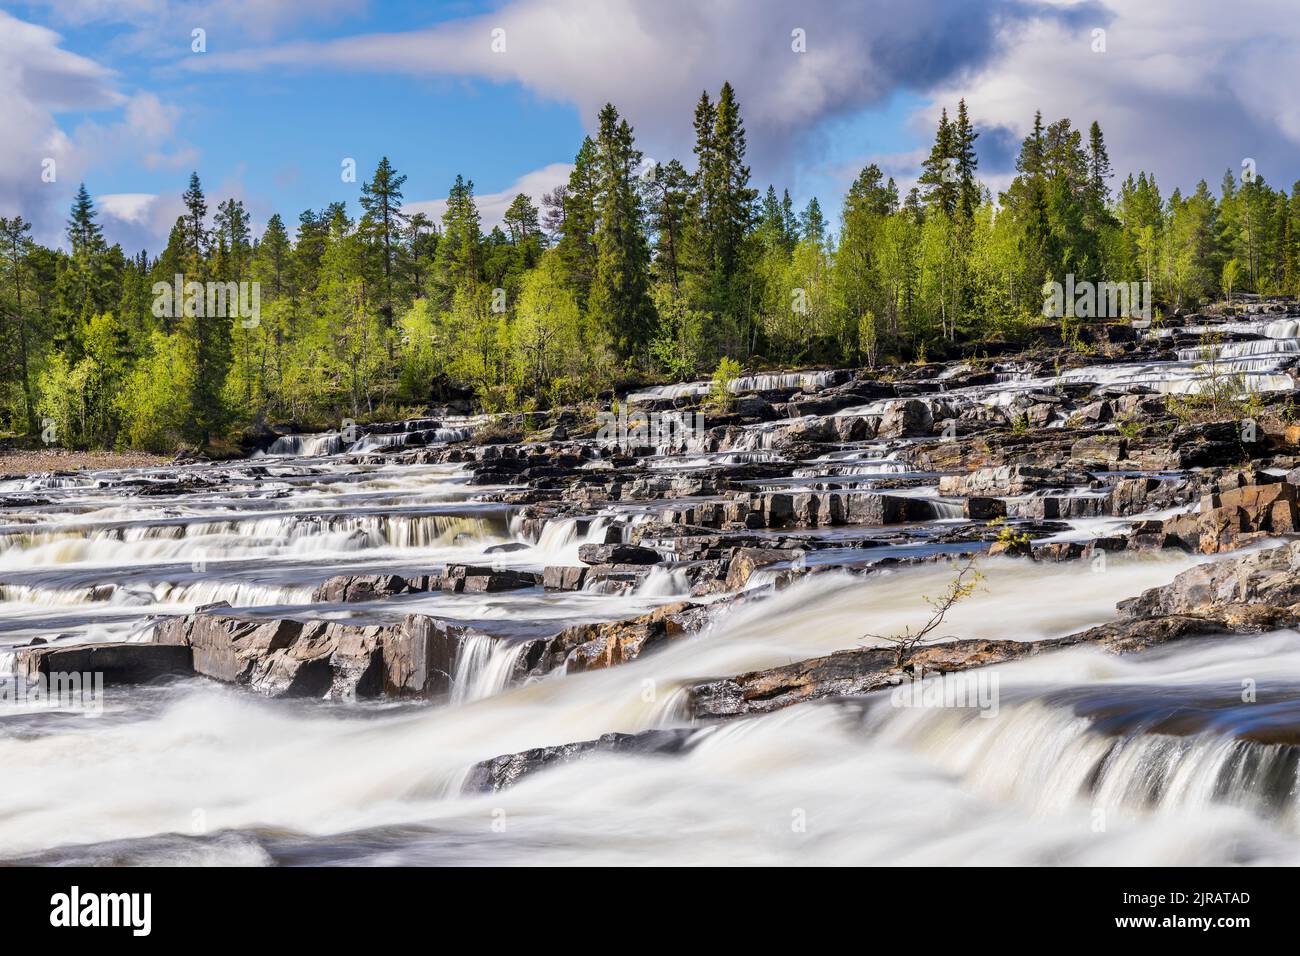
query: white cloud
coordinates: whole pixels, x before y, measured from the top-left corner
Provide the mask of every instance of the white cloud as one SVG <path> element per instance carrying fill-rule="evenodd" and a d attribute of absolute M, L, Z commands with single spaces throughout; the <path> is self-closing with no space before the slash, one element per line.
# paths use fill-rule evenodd
<path fill-rule="evenodd" d="M 502 222 L 506 211 L 513 200 L 521 192 L 527 195 L 540 207 L 543 194 L 568 181 L 573 165 L 568 163 L 552 163 L 542 168 L 522 175 L 508 187 L 500 191 L 491 193 L 476 193 L 475 199 L 485 233 Z M 407 203 L 403 210 L 408 213 L 423 212 L 439 224 L 448 202 L 444 199 L 424 200 Z"/>
<path fill-rule="evenodd" d="M 1072 33 L 1048 21 L 1029 26 L 1007 54 L 963 82 L 942 85 L 922 118 L 929 129 L 942 103 L 951 106 L 964 94 L 978 126 L 1011 128 L 1019 138 L 1028 133 L 1035 109 L 1041 109 L 1046 123 L 1067 116 L 1085 132 L 1094 119 L 1102 125 L 1113 166 L 1120 175 L 1141 169 L 1155 172 L 1166 196 L 1176 185 L 1186 190 L 1204 177 L 1216 191 L 1224 169 L 1239 171 L 1243 157 L 1256 158 L 1261 175 L 1275 187 L 1289 187 L 1299 174 L 1300 104 L 1294 95 L 1292 78 L 1300 72 L 1300 23 L 1293 0 L 1244 0 L 1228 11 L 1216 0 L 1108 0 L 1109 22 L 1096 24 L 1105 30 L 1105 52 L 1093 52 L 1090 28 Z"/>
<path fill-rule="evenodd" d="M 366 0 L 195 0 L 185 3 L 172 0 L 43 0 L 52 21 L 59 24 L 80 27 L 98 24 L 123 24 L 131 29 L 114 43 L 121 48 L 148 56 L 167 57 L 179 49 L 189 52 L 191 29 L 201 28 L 207 31 L 212 50 L 250 39 L 262 42 L 270 40 L 289 27 L 306 22 L 332 23 L 363 12 L 367 6 Z"/>
<path fill-rule="evenodd" d="M 155 255 L 161 251 L 160 245 L 169 233 L 176 220 L 185 210 L 179 194 L 160 195 L 148 193 L 120 193 L 94 196 L 101 224 L 111 242 L 119 242 L 128 255 L 145 248 Z"/>
<path fill-rule="evenodd" d="M 290 42 L 182 58 L 176 65 L 191 71 L 252 70 L 272 68 L 329 69 L 477 77 L 491 81 L 517 82 L 543 97 L 573 103 L 589 125 L 604 102 L 614 102 L 637 128 L 643 150 L 659 158 L 690 158 L 692 108 L 703 88 L 715 92 L 728 79 L 738 91 L 748 128 L 751 158 L 767 177 L 780 178 L 790 160 L 817 148 L 816 128 L 827 118 L 854 113 L 879 102 L 901 87 L 925 90 L 985 64 L 1014 38 L 1014 26 L 1045 16 L 1056 19 L 1074 14 L 1035 0 L 997 0 L 979 5 L 962 0 L 912 0 L 903 8 L 892 0 L 827 0 L 796 7 L 778 0 L 660 0 L 650 4 L 637 0 L 515 0 L 488 14 L 447 21 L 425 29 L 353 36 L 320 42 Z M 797 28 L 806 37 L 806 52 L 794 51 L 792 33 Z M 504 30 L 504 52 L 493 51 L 494 30 Z"/>
<path fill-rule="evenodd" d="M 147 91 L 129 95 L 119 89 L 115 72 L 91 59 L 64 49 L 59 34 L 0 11 L 0 87 L 6 91 L 0 99 L 0 126 L 6 134 L 0 140 L 0 215 L 20 214 L 34 223 L 34 238 L 48 244 L 61 244 L 66 211 L 79 182 L 88 178 L 91 170 L 115 163 L 139 161 L 153 168 L 170 168 L 180 159 L 189 161 L 197 156 L 192 147 L 174 142 L 179 111 Z M 58 114 L 71 111 L 101 113 L 107 118 L 86 120 L 69 133 L 60 125 Z M 52 160 L 53 182 L 41 175 Z"/>
<path fill-rule="evenodd" d="M 109 109 L 120 105 L 124 98 L 114 89 L 112 72 L 90 60 L 59 48 L 60 36 L 49 30 L 17 19 L 0 10 L 0 87 L 7 91 L 0 99 L 0 127 L 5 131 L 0 141 L 0 214 L 20 214 L 34 222 L 44 234 L 49 206 L 67 193 L 66 182 L 74 181 L 86 164 L 54 117 L 54 111 L 70 109 Z M 41 176 L 49 161 L 53 161 L 54 182 L 48 182 Z"/>

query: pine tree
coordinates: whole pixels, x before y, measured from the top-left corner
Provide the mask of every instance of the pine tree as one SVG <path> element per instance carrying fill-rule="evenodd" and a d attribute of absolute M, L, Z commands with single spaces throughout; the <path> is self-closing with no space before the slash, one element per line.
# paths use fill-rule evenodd
<path fill-rule="evenodd" d="M 753 222 L 756 191 L 749 187 L 750 169 L 744 163 L 747 138 L 734 91 L 729 83 L 724 83 L 715 106 L 704 92 L 695 112 L 697 170 L 693 178 L 690 211 L 690 266 L 696 278 L 697 295 L 705 309 L 720 317 L 725 331 L 739 334 L 742 343 L 750 347 L 757 334 L 757 325 L 751 325 L 752 264 L 745 248 Z"/>
<path fill-rule="evenodd" d="M 1112 176 L 1111 166 L 1101 129 L 1097 122 L 1093 121 L 1090 126 L 1088 152 L 1088 188 L 1091 201 L 1096 208 L 1105 208 L 1110 198 L 1110 191 L 1107 182 Z"/>
<path fill-rule="evenodd" d="M 639 197 L 633 175 L 641 161 L 641 153 L 635 149 L 632 129 L 610 103 L 600 112 L 597 145 L 597 170 L 599 186 L 596 269 L 587 310 L 597 324 L 607 332 L 622 357 L 630 358 L 647 345 L 655 331 L 655 311 L 649 292 L 649 251 L 642 225 Z"/>
<path fill-rule="evenodd" d="M 90 316 L 108 308 L 116 298 L 116 290 L 112 289 L 112 272 L 108 259 L 108 250 L 100 227 L 96 220 L 98 212 L 83 182 L 74 200 L 66 230 L 70 254 L 62 272 L 59 291 L 61 328 L 57 336 L 60 346 L 65 347 L 74 360 L 80 358 L 81 332 Z"/>
<path fill-rule="evenodd" d="M 71 251 L 74 258 L 81 254 L 96 254 L 105 248 L 101 227 L 95 221 L 97 211 L 83 181 L 79 187 L 67 226 L 67 234 Z"/>
<path fill-rule="evenodd" d="M 668 283 L 674 294 L 680 291 L 681 250 L 688 212 L 690 177 L 679 161 L 673 160 L 666 164 L 655 166 L 654 175 L 647 185 L 650 224 L 655 240 L 653 264 L 658 277 Z"/>
<path fill-rule="evenodd" d="M 213 436 L 220 433 L 229 419 L 228 411 L 223 402 L 223 393 L 232 358 L 231 317 L 210 315 L 205 296 L 194 308 L 187 308 L 179 324 L 188 345 L 188 353 L 193 366 L 187 434 L 201 450 L 207 446 Z M 187 211 L 184 215 L 185 261 L 184 277 L 186 282 L 202 282 L 207 278 L 208 270 L 205 255 L 211 245 L 205 224 L 207 205 L 197 173 L 192 173 L 183 201 Z"/>
<path fill-rule="evenodd" d="M 597 146 L 590 137 L 584 137 L 575 159 L 568 183 L 559 199 L 561 204 L 556 250 L 568 283 L 581 309 L 585 310 L 595 272 L 597 256 L 595 242 L 597 213 L 596 204 L 599 185 L 597 169 Z"/>
<path fill-rule="evenodd" d="M 13 299 L 11 308 L 6 309 L 6 318 L 14 330 L 17 348 L 17 369 L 22 392 L 25 418 L 29 434 L 36 434 L 38 427 L 29 353 L 30 325 L 27 308 L 24 302 L 24 289 L 27 281 L 27 262 L 32 252 L 31 225 L 20 216 L 10 218 L 0 217 L 0 254 L 4 257 L 9 273 L 6 292 L 12 291 Z M 83 186 L 79 198 L 84 197 L 88 200 Z"/>
<path fill-rule="evenodd" d="M 245 279 L 251 264 L 251 232 L 248 216 L 241 200 L 229 199 L 218 205 L 214 220 L 214 241 L 226 250 L 227 256 L 226 271 L 216 273 L 220 278 L 241 281 Z"/>
<path fill-rule="evenodd" d="M 394 276 L 398 271 L 396 256 L 400 250 L 399 235 L 406 218 L 401 209 L 403 195 L 401 188 L 408 177 L 396 173 L 387 156 L 383 156 L 371 180 L 362 186 L 360 202 L 364 212 L 361 221 L 362 233 L 379 253 L 383 278 L 383 298 L 380 304 L 380 313 L 387 327 L 392 327 L 394 311 Z"/>
<path fill-rule="evenodd" d="M 201 271 L 200 266 L 208 244 L 208 236 L 205 223 L 207 212 L 207 205 L 197 172 L 192 172 L 187 190 L 183 196 L 183 202 L 185 206 L 187 261 L 188 270 L 195 280 L 199 280 Z"/>
<path fill-rule="evenodd" d="M 822 247 L 826 241 L 826 222 L 817 198 L 813 196 L 800 216 L 800 235 L 804 241 L 810 241 Z"/>
<path fill-rule="evenodd" d="M 474 198 L 472 182 L 458 174 L 449 194 L 443 218 L 442 236 L 438 244 L 434 269 L 443 291 L 444 303 L 449 303 L 457 292 L 471 287 L 481 281 L 483 239 L 481 229 L 481 220 Z"/>
<path fill-rule="evenodd" d="M 956 161 L 955 169 L 958 177 L 959 196 L 957 208 L 968 227 L 980 202 L 980 191 L 976 175 L 978 161 L 974 144 L 979 135 L 970 122 L 965 99 L 959 100 L 957 118 L 952 134 L 953 138 L 953 156 Z"/>
<path fill-rule="evenodd" d="M 936 134 L 935 141 L 930 154 L 923 164 L 923 170 L 917 181 L 924 188 L 923 197 L 930 208 L 951 216 L 957 211 L 961 197 L 961 185 L 958 174 L 958 158 L 956 136 L 956 128 L 949 120 L 946 108 L 942 111 Z"/>

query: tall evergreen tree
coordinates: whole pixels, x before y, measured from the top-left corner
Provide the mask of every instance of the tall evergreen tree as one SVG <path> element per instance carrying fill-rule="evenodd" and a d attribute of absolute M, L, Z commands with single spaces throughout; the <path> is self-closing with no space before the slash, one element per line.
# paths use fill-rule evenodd
<path fill-rule="evenodd" d="M 33 246 L 30 234 L 32 225 L 20 216 L 10 218 L 0 217 L 0 254 L 4 259 L 8 274 L 3 292 L 13 297 L 5 303 L 5 333 L 12 333 L 11 345 L 17 347 L 10 354 L 16 355 L 17 376 L 22 392 L 25 418 L 28 434 L 35 434 L 37 430 L 36 401 L 33 389 L 30 349 L 31 343 L 31 326 L 29 318 L 30 298 L 24 303 L 24 290 L 29 280 L 27 265 Z"/>
<path fill-rule="evenodd" d="M 473 182 L 458 174 L 449 193 L 446 209 L 442 218 L 442 236 L 438 244 L 434 269 L 443 290 L 444 302 L 449 303 L 457 292 L 471 287 L 480 281 L 483 239 L 481 229 L 481 220 L 474 197 Z"/>
<path fill-rule="evenodd" d="M 947 108 L 943 108 L 937 130 L 935 140 L 928 158 L 924 162 L 918 182 L 923 188 L 923 197 L 930 208 L 951 216 L 955 214 L 961 200 L 961 185 L 958 168 L 957 133 L 955 126 L 949 121 Z"/>
<path fill-rule="evenodd" d="M 597 172 L 599 185 L 598 224 L 595 241 L 598 256 L 587 311 L 613 340 L 621 356 L 631 357 L 647 344 L 655 331 L 655 310 L 649 291 L 650 255 L 643 228 L 639 195 L 634 176 L 643 156 L 635 148 L 632 128 L 608 103 L 600 112 L 597 145 Z"/>
<path fill-rule="evenodd" d="M 552 228 L 558 229 L 557 254 L 563 266 L 563 271 L 581 309 L 585 310 L 595 272 L 597 256 L 595 238 L 597 217 L 596 206 L 599 187 L 596 143 L 589 137 L 585 137 L 575 158 L 574 167 L 559 199 L 558 225 L 554 221 L 558 216 L 552 215 Z"/>
<path fill-rule="evenodd" d="M 964 99 L 959 100 L 957 118 L 952 131 L 952 146 L 958 180 L 959 194 L 957 208 L 964 222 L 969 225 L 980 202 L 980 190 L 976 176 L 978 160 L 974 144 L 979 135 L 970 121 L 966 103 Z"/>
<path fill-rule="evenodd" d="M 400 248 L 399 238 L 402 226 L 406 219 L 401 207 L 403 196 L 401 189 L 407 178 L 405 174 L 399 175 L 389 161 L 388 156 L 383 156 L 371 180 L 362 186 L 360 202 L 364 212 L 361 221 L 363 235 L 379 253 L 383 280 L 383 296 L 380 306 L 380 313 L 386 325 L 391 327 L 394 313 L 394 277 L 398 270 L 396 258 Z"/>
<path fill-rule="evenodd" d="M 800 233 L 803 240 L 813 242 L 820 246 L 826 243 L 826 222 L 818 200 L 814 195 L 809 201 L 800 217 Z"/>

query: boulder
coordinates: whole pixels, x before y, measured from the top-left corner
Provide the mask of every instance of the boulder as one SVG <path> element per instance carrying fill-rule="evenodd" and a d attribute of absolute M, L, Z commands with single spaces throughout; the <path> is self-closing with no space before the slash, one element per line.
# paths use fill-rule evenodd
<path fill-rule="evenodd" d="M 317 587 L 313 595 L 313 600 L 318 602 L 337 603 L 368 601 L 386 596 L 440 589 L 441 577 L 436 575 L 407 577 L 395 574 L 378 575 L 337 575 L 330 578 Z"/>
<path fill-rule="evenodd" d="M 845 493 L 842 497 L 844 508 L 845 523 L 875 526 L 931 520 L 936 516 L 932 502 L 927 498 L 879 493 Z"/>
<path fill-rule="evenodd" d="M 101 673 L 106 686 L 147 683 L 166 678 L 192 676 L 194 672 L 189 647 L 127 642 L 117 642 L 67 646 L 39 643 L 16 650 L 15 671 L 29 682 L 58 673 Z"/>
<path fill-rule="evenodd" d="M 441 579 L 442 590 L 458 593 L 471 592 L 475 593 L 496 592 L 534 587 L 538 582 L 537 576 L 530 572 L 509 569 L 457 564 L 450 564 Z"/>
<path fill-rule="evenodd" d="M 193 673 L 226 683 L 244 685 L 272 697 L 374 698 L 435 697 L 448 693 L 460 649 L 467 636 L 483 632 L 422 615 L 408 615 L 400 624 L 363 626 L 331 621 L 305 621 L 219 613 L 199 613 L 160 621 L 154 639 L 158 645 L 182 648 L 191 656 Z"/>
<path fill-rule="evenodd" d="M 1200 564 L 1177 575 L 1170 584 L 1148 590 L 1136 597 L 1120 602 L 1118 609 L 1125 618 L 1151 618 L 1170 615 L 1193 615 L 1220 622 L 1234 630 L 1293 626 L 1300 618 L 1300 540 L 1283 546 L 1252 552 L 1230 559 Z"/>
<path fill-rule="evenodd" d="M 662 606 L 649 613 L 628 620 L 588 623 L 569 626 L 553 637 L 540 642 L 526 654 L 526 665 L 533 674 L 547 673 L 561 666 L 570 672 L 603 669 L 635 659 L 651 649 L 687 636 L 702 627 L 707 619 L 710 606 L 685 601 Z"/>
<path fill-rule="evenodd" d="M 981 496 L 969 496 L 964 501 L 963 509 L 966 517 L 975 520 L 988 520 L 1007 516 L 1007 502 L 1000 498 Z"/>
<path fill-rule="evenodd" d="M 930 435 L 933 429 L 934 419 L 930 405 L 926 402 L 918 399 L 906 399 L 889 403 L 885 408 L 880 421 L 877 433 L 879 437 L 886 438 L 913 437 Z"/>
<path fill-rule="evenodd" d="M 579 547 L 579 560 L 588 565 L 632 564 L 645 565 L 658 563 L 662 558 L 658 552 L 652 549 L 636 545 L 618 543 L 620 544 L 584 544 Z"/>
<path fill-rule="evenodd" d="M 740 590 L 746 586 L 755 570 L 762 567 L 778 563 L 795 561 L 805 553 L 797 549 L 751 548 L 737 548 L 729 562 L 726 579 L 726 587 L 730 590 Z"/>
<path fill-rule="evenodd" d="M 546 768 L 561 765 L 596 754 L 674 755 L 684 752 L 701 732 L 690 728 L 649 730 L 637 734 L 609 733 L 597 739 L 560 745 L 535 748 L 517 753 L 498 756 L 473 765 L 463 785 L 463 793 L 488 793 L 500 791 L 512 785 L 521 778 Z"/>
<path fill-rule="evenodd" d="M 1199 512 L 1177 515 L 1164 521 L 1163 530 L 1207 554 L 1233 550 L 1271 534 L 1290 534 L 1300 530 L 1297 486 L 1286 482 L 1273 482 L 1265 484 L 1252 484 L 1212 493 L 1201 498 Z"/>
<path fill-rule="evenodd" d="M 548 590 L 574 591 L 582 589 L 587 571 L 585 566 L 545 566 L 543 573 L 543 587 Z"/>
<path fill-rule="evenodd" d="M 944 475 L 939 478 L 939 491 L 940 495 L 981 496 L 999 496 L 1020 495 L 1036 489 L 1060 484 L 1060 478 L 1053 469 L 1029 465 L 1018 464 L 983 467 L 962 475 Z"/>

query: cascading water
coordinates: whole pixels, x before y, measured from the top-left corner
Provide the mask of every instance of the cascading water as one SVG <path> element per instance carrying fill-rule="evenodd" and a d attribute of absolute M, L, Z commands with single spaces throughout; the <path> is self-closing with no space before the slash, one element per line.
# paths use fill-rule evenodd
<path fill-rule="evenodd" d="M 640 540 L 633 530 L 679 502 L 616 496 L 541 523 L 524 505 L 467 503 L 478 492 L 454 466 L 387 466 L 339 457 L 340 453 L 461 439 L 470 420 L 421 421 L 343 445 L 338 435 L 287 436 L 255 463 L 195 469 L 207 484 L 191 494 L 168 490 L 174 475 L 152 471 L 127 488 L 113 475 L 8 480 L 0 491 L 41 495 L 41 503 L 0 515 L 0 670 L 14 667 L 13 648 L 37 637 L 62 644 L 146 639 L 159 616 L 217 602 L 307 619 L 391 624 L 409 613 L 428 614 L 470 627 L 452 667 L 449 698 L 432 705 L 274 701 L 198 679 L 118 690 L 101 718 L 42 720 L 0 704 L 0 766 L 24 768 L 6 779 L 0 825 L 0 860 L 169 862 L 890 863 L 954 862 L 1203 863 L 1300 862 L 1293 707 L 1300 680 L 1300 637 L 1292 633 L 1186 642 L 1137 660 L 1072 649 L 941 681 L 998 679 L 996 708 L 898 706 L 888 690 L 862 701 L 809 703 L 755 718 L 692 728 L 687 707 L 692 684 L 867 645 L 929 618 L 923 596 L 942 593 L 952 576 L 947 565 L 879 566 L 864 575 L 824 570 L 847 550 L 867 556 L 892 550 L 860 539 L 881 529 L 753 530 L 757 547 L 786 547 L 802 536 L 831 546 L 807 553 L 812 574 L 791 580 L 788 561 L 757 569 L 748 601 L 720 606 L 706 627 L 615 667 L 520 680 L 520 660 L 530 640 L 578 623 L 629 618 L 689 595 L 700 560 L 625 572 L 618 588 L 550 592 L 536 586 L 495 593 L 403 593 L 388 601 L 319 601 L 316 588 L 334 574 L 434 576 L 448 563 L 529 569 L 577 564 L 581 544 Z M 1205 557 L 1166 552 L 1111 554 L 1104 566 L 982 558 L 980 588 L 946 617 L 941 637 L 1029 640 L 1072 633 L 1113 619 L 1115 600 L 1164 583 Z M 960 501 L 938 497 L 936 475 L 904 475 L 907 440 L 852 443 L 789 468 L 751 468 L 731 490 L 884 487 L 929 503 L 919 534 L 947 534 L 964 515 Z M 1058 388 L 1192 390 L 1207 375 L 1199 352 L 1175 361 L 1097 365 L 1051 377 L 1011 365 L 993 368 L 994 383 L 920 396 L 937 418 Z M 599 755 L 546 769 L 488 797 L 460 793 L 469 766 L 493 756 L 658 727 L 690 735 L 680 755 Z M 648 481 L 689 483 L 712 464 L 789 464 L 786 438 L 813 420 L 784 419 L 691 438 L 691 451 L 646 459 Z M 1240 331 L 1265 338 L 1221 343 L 1213 361 L 1243 373 L 1246 387 L 1292 387 L 1284 365 L 1297 355 L 1295 322 L 1258 319 Z M 730 383 L 732 391 L 816 389 L 837 381 L 833 372 L 745 376 Z M 704 394 L 709 383 L 686 383 L 630 397 L 660 399 Z M 1098 532 L 1099 523 L 1145 517 L 1072 520 L 1060 539 Z M 879 417 L 903 397 L 843 410 L 842 416 Z M 484 840 L 485 825 L 499 808 L 511 819 L 508 835 Z M 189 836 L 193 810 L 203 808 L 209 835 Z M 1243 680 L 1257 682 L 1259 704 L 1241 703 Z"/>

